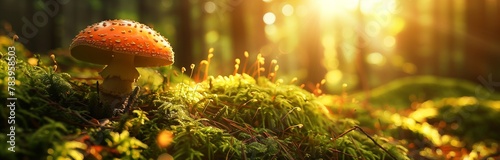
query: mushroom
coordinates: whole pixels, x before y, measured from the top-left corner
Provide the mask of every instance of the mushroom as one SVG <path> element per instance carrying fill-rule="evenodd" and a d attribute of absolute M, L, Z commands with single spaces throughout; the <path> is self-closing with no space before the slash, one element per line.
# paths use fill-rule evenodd
<path fill-rule="evenodd" d="M 101 92 L 100 96 L 102 101 L 108 104 L 117 99 L 122 99 L 131 93 L 134 84 L 140 76 L 135 67 L 153 67 L 171 65 L 174 61 L 174 53 L 167 39 L 162 36 L 151 28 L 146 25 L 130 20 L 107 20 L 89 26 L 83 30 L 74 38 L 70 48 L 71 55 L 75 58 L 84 61 L 96 64 L 107 65 L 99 74 L 104 79 L 102 84 L 99 88 Z"/>

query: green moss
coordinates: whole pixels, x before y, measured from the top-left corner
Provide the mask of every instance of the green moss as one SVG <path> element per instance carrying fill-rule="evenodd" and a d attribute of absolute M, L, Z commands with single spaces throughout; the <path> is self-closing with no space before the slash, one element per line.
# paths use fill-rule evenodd
<path fill-rule="evenodd" d="M 147 106 L 154 108 L 149 113 L 151 121 L 146 122 L 140 129 L 143 134 L 147 144 L 154 144 L 156 134 L 164 129 L 175 131 L 174 145 L 168 149 L 161 149 L 153 145 L 151 150 L 146 152 L 150 156 L 156 156 L 161 152 L 167 151 L 176 158 L 183 159 L 246 159 L 294 159 L 307 158 L 316 159 L 320 158 L 329 159 L 358 159 L 355 157 L 364 157 L 372 159 L 390 158 L 383 150 L 375 145 L 366 135 L 354 131 L 337 138 L 343 132 L 355 126 L 358 122 L 348 119 L 336 119 L 327 114 L 327 109 L 312 94 L 296 86 L 272 83 L 261 77 L 258 82 L 248 75 L 210 77 L 205 82 L 189 85 L 182 83 L 165 92 L 151 94 L 143 97 L 140 106 Z M 392 154 L 401 157 L 405 157 L 405 150 L 389 149 L 397 147 L 388 143 L 381 142 Z"/>
<path fill-rule="evenodd" d="M 429 100 L 438 100 L 443 98 L 452 97 L 470 96 L 491 99 L 500 100 L 500 95 L 489 92 L 485 87 L 478 84 L 475 84 L 468 81 L 449 78 L 430 76 L 416 76 L 414 77 L 408 77 L 399 79 L 378 87 L 370 91 L 370 97 L 368 100 L 372 106 L 381 106 L 388 105 L 397 108 L 408 108 L 412 102 L 423 102 Z M 365 93 L 354 93 L 352 96 L 359 100 L 365 100 Z"/>
<path fill-rule="evenodd" d="M 500 142 L 499 128 L 500 124 L 499 116 L 500 118 L 500 101 L 492 101 L 480 100 L 470 97 L 463 97 L 459 98 L 449 98 L 437 101 L 435 107 L 438 114 L 427 117 L 427 120 L 433 123 L 446 122 L 446 127 L 441 128 L 442 132 L 455 136 L 460 137 L 462 142 L 464 142 L 467 148 L 471 149 L 474 144 L 480 143 L 484 143 L 488 145 L 499 145 L 496 143 Z"/>
<path fill-rule="evenodd" d="M 67 73 L 55 72 L 54 68 L 41 65 L 32 66 L 19 59 L 17 63 L 16 78 L 18 82 L 16 88 L 17 105 L 16 112 L 16 153 L 2 151 L 1 158 L 37 159 L 41 157 L 56 158 L 71 158 L 78 159 L 85 158 L 154 159 L 164 153 L 169 153 L 178 159 L 358 159 L 362 157 L 366 159 L 389 159 L 393 156 L 399 159 L 407 159 L 405 148 L 386 141 L 375 135 L 373 140 L 367 135 L 352 128 L 359 124 L 356 120 L 334 118 L 322 104 L 310 93 L 296 86 L 273 83 L 264 78 L 255 79 L 247 75 L 225 76 L 211 77 L 200 83 L 188 82 L 186 77 L 180 78 L 165 76 L 154 78 L 153 85 L 144 80 L 140 85 L 150 85 L 151 89 L 143 89 L 139 94 L 131 111 L 110 119 L 95 119 L 107 109 L 98 104 L 95 87 L 72 78 Z M 168 148 L 160 148 L 156 142 L 158 133 L 167 129 L 174 133 L 174 141 Z M 0 72 L 0 88 L 7 90 L 7 74 Z M 2 106 L 0 119 L 7 122 L 9 110 Z M 0 62 L 0 68 L 7 70 L 5 55 Z M 1 101 L 6 103 L 7 93 L 1 92 Z M 166 86 L 165 77 L 170 79 L 170 87 Z M 10 132 L 8 128 L 1 128 L 2 133 Z M 5 142 L 8 137 L 1 135 L 0 140 Z M 157 83 L 163 79 L 163 84 Z M 2 144 L 2 148 L 9 147 Z"/>

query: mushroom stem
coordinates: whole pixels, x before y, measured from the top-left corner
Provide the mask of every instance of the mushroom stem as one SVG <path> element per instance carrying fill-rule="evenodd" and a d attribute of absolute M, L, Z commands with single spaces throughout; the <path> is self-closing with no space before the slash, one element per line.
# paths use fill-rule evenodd
<path fill-rule="evenodd" d="M 111 62 L 99 73 L 104 79 L 103 83 L 100 88 L 102 91 L 104 93 L 117 96 L 125 96 L 131 93 L 133 87 L 133 83 L 136 82 L 140 75 L 139 74 L 134 65 L 134 55 L 122 54 L 114 54 Z"/>

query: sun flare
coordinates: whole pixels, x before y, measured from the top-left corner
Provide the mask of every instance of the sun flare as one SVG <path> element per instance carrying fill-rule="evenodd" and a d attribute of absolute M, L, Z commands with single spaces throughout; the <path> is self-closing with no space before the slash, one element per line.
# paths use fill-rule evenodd
<path fill-rule="evenodd" d="M 359 0 L 318 0 L 314 1 L 316 6 L 318 7 L 321 14 L 325 16 L 331 16 L 348 11 L 352 11 L 356 9 L 358 5 Z"/>
<path fill-rule="evenodd" d="M 314 1 L 315 7 L 319 8 L 319 10 L 323 16 L 333 16 L 341 14 L 345 14 L 346 12 L 350 12 L 355 11 L 359 9 L 363 14 L 375 14 L 379 12 L 393 10 L 395 2 L 395 0 L 318 0 Z"/>

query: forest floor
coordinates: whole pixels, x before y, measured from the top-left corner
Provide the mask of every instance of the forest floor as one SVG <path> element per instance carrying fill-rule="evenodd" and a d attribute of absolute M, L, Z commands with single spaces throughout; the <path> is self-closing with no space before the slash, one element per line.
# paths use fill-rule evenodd
<path fill-rule="evenodd" d="M 367 92 L 353 93 L 344 92 L 339 95 L 328 95 L 308 92 L 293 82 L 287 82 L 267 76 L 259 77 L 249 71 L 226 76 L 193 74 L 195 67 L 188 71 L 167 67 L 151 69 L 138 69 L 142 76 L 138 83 L 139 89 L 130 96 L 129 111 L 115 112 L 105 104 L 100 103 L 96 82 L 101 80 L 98 75 L 99 67 L 74 60 L 66 51 L 55 51 L 53 56 L 32 55 L 18 43 L 12 44 L 8 38 L 0 36 L 0 68 L 6 72 L 0 72 L 1 102 L 7 106 L 0 108 L 2 124 L 0 139 L 0 159 L 57 159 L 61 158 L 82 159 L 307 159 L 500 159 L 500 95 L 490 91 L 487 87 L 459 80 L 429 76 L 411 77 L 396 80 Z"/>

